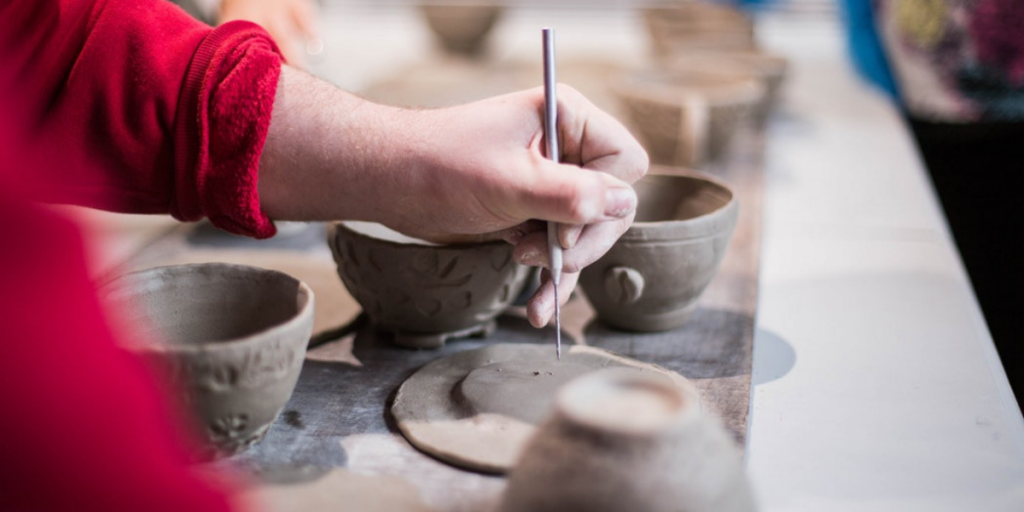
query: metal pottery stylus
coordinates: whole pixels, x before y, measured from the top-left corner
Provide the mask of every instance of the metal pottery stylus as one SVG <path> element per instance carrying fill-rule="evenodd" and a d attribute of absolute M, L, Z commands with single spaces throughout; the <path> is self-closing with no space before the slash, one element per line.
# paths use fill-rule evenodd
<path fill-rule="evenodd" d="M 557 125 L 557 109 L 555 63 L 554 32 L 550 27 L 542 29 L 545 101 L 545 118 L 544 128 L 547 145 L 547 155 L 549 159 L 557 163 L 559 159 L 559 151 Z M 558 240 L 558 226 L 556 222 L 547 222 L 547 235 L 550 264 L 550 273 L 554 289 L 554 311 L 556 331 L 556 356 L 560 361 L 561 347 L 560 310 L 558 291 L 561 276 L 563 260 L 562 249 Z"/>

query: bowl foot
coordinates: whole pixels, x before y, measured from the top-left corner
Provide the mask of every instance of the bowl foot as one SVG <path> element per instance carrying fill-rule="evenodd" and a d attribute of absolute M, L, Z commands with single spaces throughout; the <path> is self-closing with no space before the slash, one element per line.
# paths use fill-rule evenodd
<path fill-rule="evenodd" d="M 441 333 L 423 333 L 405 332 L 393 331 L 393 342 L 397 345 L 405 348 L 422 349 L 434 349 L 442 347 L 449 340 L 472 337 L 478 337 L 482 338 L 490 335 L 496 330 L 496 323 L 493 319 L 483 324 L 463 329 Z"/>

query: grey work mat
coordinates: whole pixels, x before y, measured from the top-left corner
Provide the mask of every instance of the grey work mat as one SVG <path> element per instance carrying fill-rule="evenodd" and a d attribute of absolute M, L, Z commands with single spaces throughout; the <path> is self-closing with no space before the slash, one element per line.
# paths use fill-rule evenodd
<path fill-rule="evenodd" d="M 443 510 L 485 510 L 495 504 L 505 479 L 452 468 L 416 450 L 401 437 L 388 411 L 391 398 L 404 379 L 427 362 L 459 351 L 477 348 L 492 342 L 553 343 L 554 329 L 532 329 L 516 310 L 499 318 L 497 331 L 487 340 L 470 339 L 451 342 L 445 348 L 432 351 L 416 351 L 392 347 L 385 336 L 368 327 L 310 352 L 292 398 L 264 440 L 244 454 L 219 463 L 282 481 L 335 467 L 345 467 L 358 472 L 393 475 L 412 482 L 428 505 Z M 743 134 L 734 162 L 715 174 L 729 183 L 740 198 L 740 220 L 721 268 L 687 326 L 664 333 L 637 334 L 611 330 L 595 320 L 589 306 L 578 296 L 565 309 L 564 329 L 571 339 L 680 372 L 700 389 L 706 408 L 718 415 L 742 445 L 745 439 L 749 407 L 752 346 L 758 285 L 763 142 L 761 137 Z M 315 333 L 352 320 L 359 310 L 338 279 L 319 225 L 293 227 L 275 243 L 258 244 L 218 234 L 201 225 L 183 226 L 145 248 L 119 270 L 123 271 L 169 264 L 204 261 L 227 261 L 278 269 L 292 274 L 311 285 L 317 297 Z"/>

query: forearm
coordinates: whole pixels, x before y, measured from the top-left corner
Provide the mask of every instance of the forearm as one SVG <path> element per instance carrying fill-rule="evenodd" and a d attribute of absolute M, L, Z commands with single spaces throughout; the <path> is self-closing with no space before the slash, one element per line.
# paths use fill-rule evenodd
<path fill-rule="evenodd" d="M 635 179 L 646 167 L 646 159 L 624 129 L 574 91 L 566 88 L 559 103 L 561 136 L 571 164 L 561 165 L 552 162 L 541 153 L 543 92 L 540 88 L 443 109 L 411 110 L 373 104 L 286 66 L 278 84 L 268 136 L 260 161 L 259 190 L 261 210 L 275 220 L 363 220 L 379 222 L 408 235 L 439 241 L 463 240 L 497 232 L 534 218 L 572 224 L 584 224 L 625 218 L 635 206 L 635 197 L 628 183 L 598 170 L 606 170 Z M 587 149 L 580 148 L 583 140 L 591 141 Z"/>
<path fill-rule="evenodd" d="M 263 211 L 276 220 L 327 220 L 334 219 L 382 221 L 403 202 L 405 191 L 425 187 L 421 146 L 429 134 L 421 131 L 429 113 L 374 104 L 300 71 L 284 65 L 278 86 L 270 128 L 260 162 L 259 183 L 260 202 Z"/>

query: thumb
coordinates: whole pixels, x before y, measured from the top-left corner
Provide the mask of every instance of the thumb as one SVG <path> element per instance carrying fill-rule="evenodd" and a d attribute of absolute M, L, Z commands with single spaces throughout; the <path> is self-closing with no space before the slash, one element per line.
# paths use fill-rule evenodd
<path fill-rule="evenodd" d="M 523 218 L 533 218 L 569 224 L 584 224 L 624 218 L 632 214 L 637 204 L 637 196 L 629 184 L 608 174 L 581 168 L 573 165 L 542 161 L 520 191 L 516 206 Z"/>

